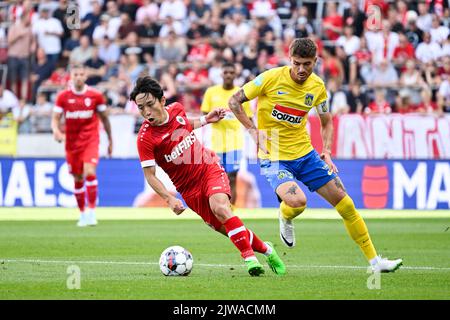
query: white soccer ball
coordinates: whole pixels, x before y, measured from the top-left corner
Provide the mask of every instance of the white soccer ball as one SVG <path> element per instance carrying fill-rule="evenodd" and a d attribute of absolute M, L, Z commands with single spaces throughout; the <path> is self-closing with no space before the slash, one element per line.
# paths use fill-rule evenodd
<path fill-rule="evenodd" d="M 159 264 L 161 272 L 166 276 L 185 276 L 189 275 L 192 270 L 193 264 L 193 257 L 191 253 L 186 249 L 180 246 L 171 246 L 163 251 L 160 257 Z"/>

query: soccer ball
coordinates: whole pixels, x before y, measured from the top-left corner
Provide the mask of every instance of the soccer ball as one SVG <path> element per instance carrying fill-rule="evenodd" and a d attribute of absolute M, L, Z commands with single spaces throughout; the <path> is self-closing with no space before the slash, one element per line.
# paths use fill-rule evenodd
<path fill-rule="evenodd" d="M 183 247 L 179 246 L 171 246 L 163 251 L 160 257 L 159 264 L 161 272 L 166 276 L 185 276 L 189 275 L 192 270 L 193 264 L 193 257 L 191 253 Z"/>

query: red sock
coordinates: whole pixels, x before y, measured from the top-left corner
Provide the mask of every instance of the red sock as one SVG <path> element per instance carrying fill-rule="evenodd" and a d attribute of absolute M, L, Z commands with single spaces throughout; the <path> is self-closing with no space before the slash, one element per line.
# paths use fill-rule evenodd
<path fill-rule="evenodd" d="M 84 212 L 85 208 L 85 199 L 86 195 L 84 185 L 84 181 L 75 181 L 75 187 L 74 194 L 80 211 L 83 212 Z"/>
<path fill-rule="evenodd" d="M 88 202 L 88 207 L 92 209 L 95 208 L 97 199 L 97 185 L 98 183 L 95 175 L 90 175 L 86 177 L 86 187 Z"/>
<path fill-rule="evenodd" d="M 255 256 L 254 252 L 250 244 L 248 235 L 247 234 L 247 230 L 238 216 L 234 216 L 229 219 L 224 223 L 225 229 L 230 239 L 233 243 L 238 249 L 241 253 L 241 255 L 244 259 Z"/>
<path fill-rule="evenodd" d="M 253 250 L 259 253 L 265 254 L 267 251 L 267 245 L 255 234 L 251 231 L 252 230 L 247 229 L 247 233 L 249 240 L 251 246 Z"/>

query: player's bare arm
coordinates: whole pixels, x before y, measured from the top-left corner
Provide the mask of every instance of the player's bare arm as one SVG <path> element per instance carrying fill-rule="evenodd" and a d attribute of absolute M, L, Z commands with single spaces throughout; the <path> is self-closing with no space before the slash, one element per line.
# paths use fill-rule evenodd
<path fill-rule="evenodd" d="M 321 124 L 321 130 L 323 146 L 321 154 L 321 159 L 325 161 L 329 165 L 330 169 L 337 173 L 338 171 L 337 167 L 334 164 L 331 159 L 331 155 L 333 136 L 333 124 L 332 117 L 331 113 L 326 111 L 327 112 L 319 112 L 319 116 Z"/>
<path fill-rule="evenodd" d="M 257 145 L 258 149 L 261 149 L 264 153 L 268 154 L 269 153 L 266 147 L 266 142 L 269 138 L 264 130 L 259 131 L 251 118 L 247 116 L 245 112 L 242 103 L 249 101 L 245 94 L 243 89 L 241 89 L 231 97 L 229 101 L 229 107 L 236 117 L 248 131 Z"/>
<path fill-rule="evenodd" d="M 62 113 L 55 112 L 54 111 L 52 115 L 51 126 L 54 138 L 57 142 L 61 142 L 65 140 L 65 135 L 61 132 L 60 127 L 61 120 L 62 116 Z"/>
<path fill-rule="evenodd" d="M 224 118 L 226 113 L 226 109 L 222 108 L 218 108 L 200 117 L 196 118 L 188 118 L 189 122 L 194 129 L 196 129 L 207 124 L 218 122 Z"/>
<path fill-rule="evenodd" d="M 101 121 L 102 121 L 104 129 L 107 135 L 108 139 L 108 144 L 109 142 L 108 149 L 108 155 L 111 156 L 112 154 L 113 147 L 112 138 L 111 126 L 107 112 L 108 111 L 102 111 L 98 113 Z"/>
<path fill-rule="evenodd" d="M 156 169 L 154 165 L 149 167 L 144 167 L 143 169 L 145 178 L 149 184 L 157 194 L 163 198 L 169 206 L 174 213 L 178 215 L 182 213 L 185 209 L 185 208 L 182 202 L 171 194 L 166 188 L 162 182 L 156 177 Z"/>

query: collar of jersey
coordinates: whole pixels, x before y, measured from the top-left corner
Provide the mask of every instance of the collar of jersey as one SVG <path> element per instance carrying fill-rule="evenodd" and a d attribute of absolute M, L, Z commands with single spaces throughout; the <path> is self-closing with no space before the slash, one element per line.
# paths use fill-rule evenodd
<path fill-rule="evenodd" d="M 168 112 L 166 111 L 168 110 L 164 110 L 167 116 L 167 117 L 164 123 L 162 123 L 159 125 L 156 126 L 161 126 L 167 124 L 169 122 L 169 118 L 170 116 Z"/>
<path fill-rule="evenodd" d="M 74 85 L 70 85 L 70 88 L 73 93 L 77 95 L 81 95 L 85 94 L 88 88 L 87 84 L 86 86 L 85 84 L 83 88 L 81 91 L 78 91 L 76 90 Z"/>

